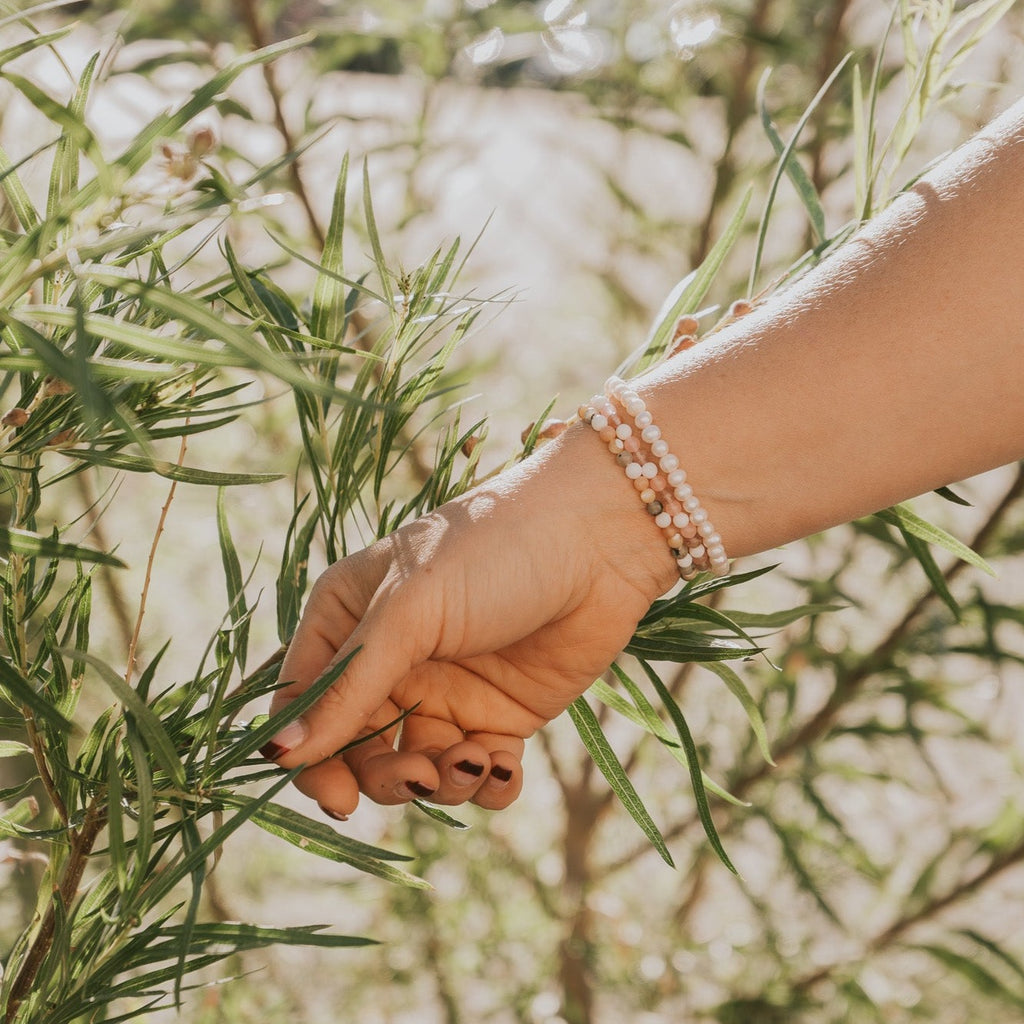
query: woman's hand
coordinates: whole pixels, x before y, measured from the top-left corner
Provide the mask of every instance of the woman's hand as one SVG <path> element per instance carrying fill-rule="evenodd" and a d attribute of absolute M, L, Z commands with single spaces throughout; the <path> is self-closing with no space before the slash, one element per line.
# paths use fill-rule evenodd
<path fill-rule="evenodd" d="M 580 424 L 522 464 L 364 550 L 334 564 L 317 580 L 282 667 L 282 679 L 294 681 L 275 694 L 273 712 L 304 691 L 328 666 L 359 648 L 341 677 L 305 716 L 275 737 L 264 753 L 286 766 L 309 765 L 297 778 L 298 788 L 336 817 L 354 810 L 360 789 L 376 802 L 395 805 L 421 796 L 442 804 L 475 803 L 494 810 L 509 805 L 521 791 L 524 739 L 557 715 L 609 666 L 655 598 L 673 584 L 674 566 L 662 539 L 603 447 Z M 342 745 L 384 726 L 415 707 L 398 727 L 336 756 Z"/>

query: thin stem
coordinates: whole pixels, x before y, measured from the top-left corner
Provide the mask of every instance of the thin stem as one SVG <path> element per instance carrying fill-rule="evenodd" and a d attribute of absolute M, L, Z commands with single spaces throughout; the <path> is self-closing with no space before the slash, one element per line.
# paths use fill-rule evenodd
<path fill-rule="evenodd" d="M 166 522 L 167 516 L 175 494 L 177 481 L 172 480 L 164 503 L 162 507 L 148 555 L 143 587 L 141 592 L 138 612 L 130 640 L 126 660 L 125 681 L 130 687 L 136 664 L 136 659 L 157 550 Z M 182 434 L 176 465 L 182 467 L 187 449 L 187 435 Z M 197 384 L 193 381 L 190 397 L 194 396 Z"/>
<path fill-rule="evenodd" d="M 282 93 L 278 84 L 273 63 L 264 63 L 262 69 L 263 77 L 273 105 L 275 125 L 284 145 L 286 153 L 294 153 L 298 147 L 284 114 Z M 319 222 L 303 180 L 298 158 L 294 157 L 288 164 L 288 173 L 291 187 L 303 208 L 311 232 L 321 250 L 325 244 L 326 236 Z M 254 49 L 264 49 L 270 41 L 259 15 L 256 0 L 236 0 L 236 6 Z"/>

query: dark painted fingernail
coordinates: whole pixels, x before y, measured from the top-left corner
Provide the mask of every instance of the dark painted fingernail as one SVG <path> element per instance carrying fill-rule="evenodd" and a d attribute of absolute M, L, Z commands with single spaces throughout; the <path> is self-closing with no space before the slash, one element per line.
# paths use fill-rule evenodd
<path fill-rule="evenodd" d="M 475 777 L 480 777 L 483 772 L 483 765 L 467 760 L 463 760 L 452 766 L 459 771 Z"/>
<path fill-rule="evenodd" d="M 309 728 L 303 720 L 299 718 L 285 726 L 260 749 L 260 753 L 269 760 L 276 760 L 302 744 L 308 736 Z"/>
<path fill-rule="evenodd" d="M 511 769 L 498 765 L 494 765 L 491 769 L 490 774 L 496 779 L 501 782 L 506 782 L 510 781 L 513 775 L 513 771 Z"/>
<path fill-rule="evenodd" d="M 349 816 L 340 812 L 335 811 L 325 807 L 323 805 L 319 805 L 322 812 L 329 817 L 337 821 L 344 822 L 349 820 Z"/>
<path fill-rule="evenodd" d="M 417 781 L 411 780 L 406 780 L 405 785 L 416 797 L 422 798 L 426 798 L 432 795 L 436 790 L 428 787 Z"/>

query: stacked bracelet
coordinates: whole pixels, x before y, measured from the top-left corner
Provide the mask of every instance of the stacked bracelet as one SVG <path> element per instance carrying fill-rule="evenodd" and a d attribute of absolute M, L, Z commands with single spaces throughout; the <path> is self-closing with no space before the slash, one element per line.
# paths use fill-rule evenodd
<path fill-rule="evenodd" d="M 677 457 L 671 453 L 643 400 L 621 379 L 613 376 L 605 383 L 604 394 L 595 396 L 579 408 L 579 416 L 600 436 L 638 492 L 641 501 L 665 537 L 682 579 L 690 580 L 703 570 L 725 576 L 730 568 L 721 538 L 691 487 Z"/>

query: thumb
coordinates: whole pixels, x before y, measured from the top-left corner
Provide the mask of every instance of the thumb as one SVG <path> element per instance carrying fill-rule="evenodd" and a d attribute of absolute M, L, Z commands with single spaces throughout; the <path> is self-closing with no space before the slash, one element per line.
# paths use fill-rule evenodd
<path fill-rule="evenodd" d="M 407 676 L 416 662 L 414 632 L 402 619 L 399 601 L 393 600 L 371 606 L 340 647 L 332 651 L 325 633 L 304 621 L 297 630 L 282 668 L 282 676 L 296 679 L 277 692 L 271 707 L 271 713 L 279 711 L 314 685 L 315 665 L 325 666 L 317 678 L 349 659 L 342 672 L 311 708 L 285 727 L 262 748 L 261 754 L 287 768 L 317 763 L 331 756 L 361 733 L 398 683 Z"/>

